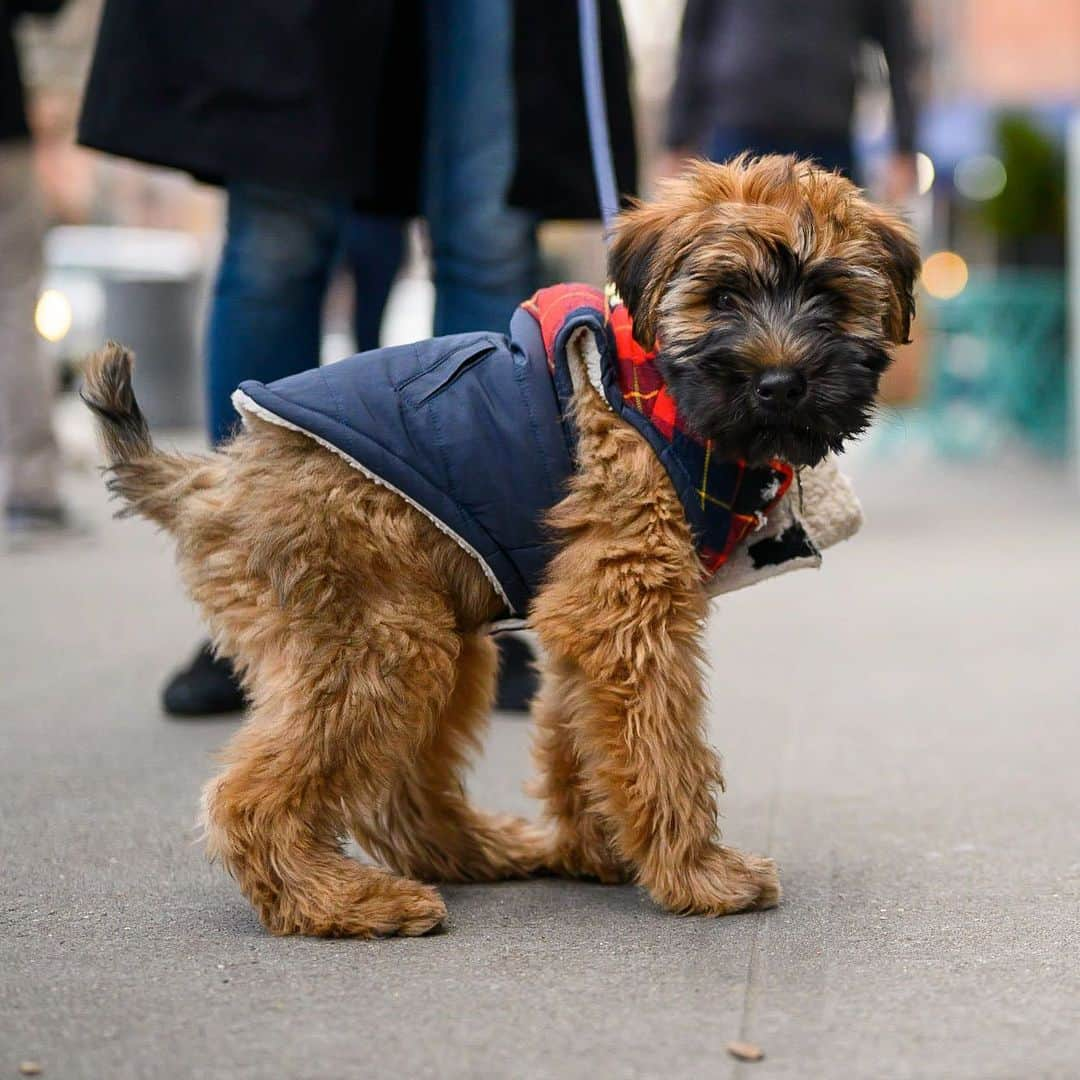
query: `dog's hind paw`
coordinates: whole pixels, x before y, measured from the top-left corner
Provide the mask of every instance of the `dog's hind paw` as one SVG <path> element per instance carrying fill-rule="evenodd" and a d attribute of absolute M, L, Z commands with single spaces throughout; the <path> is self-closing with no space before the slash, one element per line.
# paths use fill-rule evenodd
<path fill-rule="evenodd" d="M 297 934 L 322 937 L 352 937 L 421 936 L 439 927 L 448 915 L 445 904 L 435 888 L 404 878 L 398 878 L 377 870 L 361 868 L 363 872 L 347 883 L 336 882 L 332 891 L 320 891 L 317 884 L 311 883 L 301 901 L 290 903 L 279 897 L 275 903 L 267 905 L 256 904 L 264 924 L 272 933 L 280 935 Z"/>

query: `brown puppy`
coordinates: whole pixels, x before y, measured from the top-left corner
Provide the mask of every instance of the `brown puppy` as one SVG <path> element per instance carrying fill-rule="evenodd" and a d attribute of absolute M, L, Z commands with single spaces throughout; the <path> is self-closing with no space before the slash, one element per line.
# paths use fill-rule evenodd
<path fill-rule="evenodd" d="M 218 648 L 236 661 L 251 701 L 251 715 L 227 751 L 225 768 L 203 793 L 208 850 L 224 862 L 271 932 L 328 935 L 423 934 L 444 920 L 445 906 L 429 881 L 489 881 L 546 872 L 639 882 L 669 910 L 717 915 L 774 905 L 781 893 L 773 863 L 720 844 L 714 796 L 723 781 L 717 757 L 704 740 L 701 630 L 708 598 L 682 505 L 654 451 L 582 378 L 573 392 L 579 463 L 568 493 L 549 515 L 562 540 L 530 618 L 546 650 L 542 691 L 536 704 L 538 785 L 548 820 L 546 829 L 476 810 L 464 796 L 460 772 L 477 743 L 491 704 L 497 661 L 485 629 L 505 606 L 476 561 L 408 502 L 302 435 L 249 415 L 245 430 L 217 454 L 190 458 L 156 451 L 131 393 L 130 356 L 111 346 L 90 361 L 83 395 L 102 421 L 113 492 L 176 537 L 182 577 L 211 624 Z M 662 344 L 659 363 L 680 411 L 726 455 L 812 464 L 866 426 L 891 345 L 906 340 L 918 257 L 906 226 L 866 202 L 848 181 L 789 158 L 698 165 L 619 219 L 611 259 L 611 276 L 630 309 L 639 341 Z M 342 854 L 340 837 L 349 833 L 386 868 L 361 865 Z"/>

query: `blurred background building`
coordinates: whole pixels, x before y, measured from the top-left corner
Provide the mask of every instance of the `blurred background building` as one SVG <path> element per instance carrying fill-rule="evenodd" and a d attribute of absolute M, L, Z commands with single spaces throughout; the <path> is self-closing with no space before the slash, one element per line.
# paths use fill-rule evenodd
<path fill-rule="evenodd" d="M 1079 206 L 1080 175 L 1067 175 L 1067 132 L 1080 107 L 1080 0 L 913 0 L 921 36 L 923 109 L 919 127 L 919 190 L 909 207 L 923 241 L 926 261 L 916 338 L 889 377 L 887 417 L 873 438 L 871 453 L 979 458 L 1012 451 L 1060 462 L 1069 453 L 1067 207 L 1070 181 Z M 164 358 L 162 420 L 181 426 L 198 422 L 200 297 L 219 243 L 220 195 L 182 176 L 105 158 L 74 147 L 73 133 L 101 0 L 71 0 L 59 18 L 48 23 L 26 19 L 21 27 L 37 145 L 37 164 L 55 227 L 48 245 L 49 276 L 37 313 L 38 329 L 52 351 L 59 380 L 68 378 L 77 359 L 108 332 L 130 338 L 148 335 L 146 311 L 154 310 L 155 350 Z M 660 145 L 666 99 L 671 86 L 681 6 L 664 0 L 623 0 L 636 64 L 635 82 L 645 177 Z M 886 69 L 881 55 L 868 48 L 862 62 L 870 75 L 856 107 L 856 143 L 863 181 L 871 187 L 891 141 Z M 407 340 L 428 333 L 432 297 L 420 241 L 386 311 L 384 339 Z M 598 228 L 555 224 L 545 228 L 544 245 L 551 277 L 600 279 L 604 259 Z M 347 291 L 333 293 L 324 360 L 349 353 Z"/>

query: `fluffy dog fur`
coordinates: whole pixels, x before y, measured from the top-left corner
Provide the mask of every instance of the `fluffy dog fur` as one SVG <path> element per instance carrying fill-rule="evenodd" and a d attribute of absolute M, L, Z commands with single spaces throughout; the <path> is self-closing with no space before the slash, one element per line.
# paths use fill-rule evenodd
<path fill-rule="evenodd" d="M 270 932 L 324 935 L 423 934 L 447 915 L 435 881 L 490 881 L 544 872 L 641 883 L 667 910 L 717 915 L 772 906 L 781 894 L 774 864 L 720 844 L 714 795 L 722 780 L 719 762 L 704 738 L 701 630 L 707 607 L 700 566 L 681 505 L 653 451 L 580 379 L 574 406 L 580 434 L 580 470 L 550 520 L 564 540 L 531 617 L 545 649 L 542 689 L 535 706 L 537 783 L 547 819 L 542 827 L 476 810 L 464 796 L 461 769 L 477 746 L 491 703 L 497 661 L 485 629 L 501 603 L 476 562 L 409 504 L 302 435 L 249 417 L 244 431 L 218 453 L 188 458 L 155 450 L 130 388 L 131 357 L 110 345 L 88 363 L 84 396 L 101 420 L 113 494 L 175 536 L 185 584 L 208 618 L 218 649 L 235 660 L 251 702 L 251 714 L 226 751 L 224 769 L 203 792 L 208 850 L 228 868 Z M 729 453 L 811 463 L 865 426 L 890 345 L 906 339 L 917 256 L 906 227 L 864 201 L 851 183 L 790 158 L 697 165 L 619 220 L 611 260 L 612 277 L 630 308 L 641 341 L 660 340 L 665 373 L 680 409 Z M 758 408 L 753 379 L 774 365 L 798 367 L 807 384 L 805 399 L 782 417 Z M 379 869 L 346 858 L 339 842 L 348 833 L 380 862 Z"/>

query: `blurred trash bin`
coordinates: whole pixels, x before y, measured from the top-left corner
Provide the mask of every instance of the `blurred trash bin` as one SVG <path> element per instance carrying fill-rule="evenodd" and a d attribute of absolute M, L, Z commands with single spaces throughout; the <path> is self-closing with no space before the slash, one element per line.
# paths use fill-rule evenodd
<path fill-rule="evenodd" d="M 64 226 L 52 229 L 46 240 L 46 262 L 50 273 L 85 274 L 99 280 L 104 294 L 102 338 L 116 340 L 133 349 L 137 357 L 134 382 L 140 404 L 152 427 L 177 428 L 200 426 L 203 418 L 203 395 L 197 343 L 197 325 L 203 278 L 203 257 L 197 241 L 186 233 L 168 230 L 99 226 Z"/>

